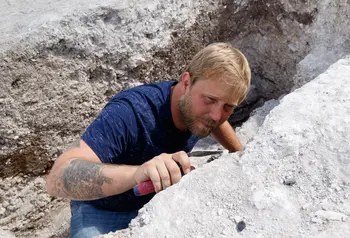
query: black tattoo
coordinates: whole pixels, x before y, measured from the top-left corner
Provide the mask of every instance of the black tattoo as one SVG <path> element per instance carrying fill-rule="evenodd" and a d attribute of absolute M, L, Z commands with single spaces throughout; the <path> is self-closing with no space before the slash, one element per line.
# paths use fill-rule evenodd
<path fill-rule="evenodd" d="M 113 180 L 100 174 L 105 165 L 77 159 L 78 160 L 72 160 L 68 167 L 62 169 L 62 174 L 61 178 L 56 183 L 56 188 L 58 192 L 62 195 L 63 191 L 65 195 L 75 199 L 96 199 L 101 198 L 107 196 L 102 193 L 102 186 L 104 183 L 111 184 Z"/>

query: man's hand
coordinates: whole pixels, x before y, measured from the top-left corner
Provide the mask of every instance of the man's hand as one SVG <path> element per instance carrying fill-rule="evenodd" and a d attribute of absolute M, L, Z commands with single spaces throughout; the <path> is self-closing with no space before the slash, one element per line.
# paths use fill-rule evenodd
<path fill-rule="evenodd" d="M 164 153 L 157 156 L 141 165 L 136 171 L 134 175 L 135 180 L 138 184 L 147 180 L 151 180 L 154 186 L 156 194 L 160 191 L 165 189 L 170 186 L 177 183 L 181 178 L 181 172 L 178 164 L 181 164 L 182 170 L 186 175 L 190 170 L 190 161 L 188 155 L 183 151 L 172 154 L 166 154 Z"/>

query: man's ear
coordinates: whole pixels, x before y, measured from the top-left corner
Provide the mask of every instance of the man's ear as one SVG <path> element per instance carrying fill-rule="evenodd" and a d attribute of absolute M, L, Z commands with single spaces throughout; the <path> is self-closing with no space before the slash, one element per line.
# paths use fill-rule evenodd
<path fill-rule="evenodd" d="M 191 84 L 191 80 L 190 73 L 188 72 L 184 72 L 181 77 L 181 87 L 182 85 L 181 90 L 182 88 L 183 92 L 186 92 L 187 89 L 190 88 Z"/>

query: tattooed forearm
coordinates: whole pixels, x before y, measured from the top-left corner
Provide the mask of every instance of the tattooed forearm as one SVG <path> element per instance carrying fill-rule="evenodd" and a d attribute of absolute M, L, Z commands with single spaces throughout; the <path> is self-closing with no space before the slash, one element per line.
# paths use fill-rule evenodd
<path fill-rule="evenodd" d="M 88 161 L 82 160 L 72 160 L 68 167 L 62 169 L 59 177 L 56 181 L 56 188 L 58 192 L 61 196 L 68 197 L 75 199 L 82 199 L 86 200 L 95 199 L 101 198 L 107 196 L 103 194 L 102 187 L 104 183 L 111 184 L 113 179 L 105 177 L 101 173 L 102 169 L 107 165 L 97 163 L 93 163 Z"/>

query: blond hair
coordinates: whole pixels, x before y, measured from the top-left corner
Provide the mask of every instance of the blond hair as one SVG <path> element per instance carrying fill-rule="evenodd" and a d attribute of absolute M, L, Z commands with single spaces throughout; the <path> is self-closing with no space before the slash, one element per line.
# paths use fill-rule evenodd
<path fill-rule="evenodd" d="M 186 70 L 191 75 L 191 87 L 196 83 L 196 81 L 205 79 L 224 80 L 230 86 L 233 88 L 233 94 L 238 98 L 238 102 L 241 103 L 246 98 L 250 85 L 251 77 L 251 73 L 248 61 L 241 51 L 226 43 L 214 43 L 209 45 L 197 53 L 187 67 Z"/>

